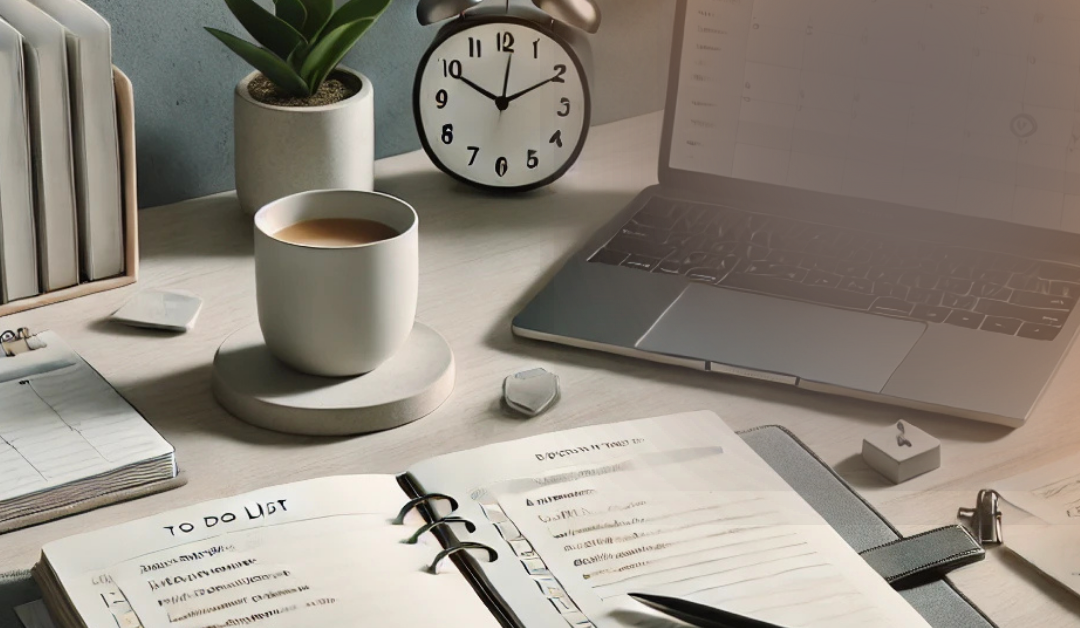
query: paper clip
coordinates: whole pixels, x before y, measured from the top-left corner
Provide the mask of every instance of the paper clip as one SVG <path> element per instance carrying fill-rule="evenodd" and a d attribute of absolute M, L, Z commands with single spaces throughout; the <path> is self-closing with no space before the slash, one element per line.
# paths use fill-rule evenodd
<path fill-rule="evenodd" d="M 960 508 L 958 512 L 958 518 L 967 520 L 975 538 L 983 545 L 997 545 L 1003 543 L 1002 524 L 1002 514 L 998 507 L 999 495 L 995 490 L 984 489 L 979 492 L 975 508 Z"/>

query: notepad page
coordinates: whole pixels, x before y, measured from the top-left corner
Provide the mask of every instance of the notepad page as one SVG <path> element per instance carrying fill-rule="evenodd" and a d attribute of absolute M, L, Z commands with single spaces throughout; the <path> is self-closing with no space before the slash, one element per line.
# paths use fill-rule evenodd
<path fill-rule="evenodd" d="M 0 503 L 120 469 L 133 464 L 172 454 L 173 449 L 101 376 L 65 345 L 55 333 L 46 332 L 38 336 L 47 344 L 46 348 L 0 361 Z M 38 364 L 41 368 L 26 372 L 25 364 Z"/>
<path fill-rule="evenodd" d="M 382 627 L 455 626 L 495 628 L 499 625 L 469 584 L 448 561 L 437 575 L 425 571 L 441 547 L 427 534 L 415 545 L 403 543 L 423 522 L 418 515 L 401 526 L 389 523 L 407 498 L 392 475 L 325 477 L 193 506 L 47 545 L 42 552 L 89 628 L 176 626 L 180 628 L 252 624 L 269 628 L 378 626 Z"/>
<path fill-rule="evenodd" d="M 713 413 L 700 412 L 572 430 L 487 447 L 422 462 L 409 472 L 424 492 L 439 492 L 464 497 L 458 515 L 487 522 L 473 535 L 458 535 L 497 548 L 501 559 L 477 565 L 528 628 L 577 628 L 646 625 L 662 620 L 626 594 L 636 591 L 684 598 L 790 628 L 927 628 L 926 622 L 798 494 Z"/>

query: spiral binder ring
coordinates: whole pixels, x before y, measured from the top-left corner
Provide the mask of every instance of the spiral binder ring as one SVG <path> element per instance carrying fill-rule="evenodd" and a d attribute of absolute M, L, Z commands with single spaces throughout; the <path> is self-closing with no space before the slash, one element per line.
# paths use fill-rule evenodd
<path fill-rule="evenodd" d="M 488 554 L 488 562 L 495 562 L 498 558 L 498 554 L 495 550 L 488 546 L 480 543 L 472 542 L 463 542 L 451 547 L 443 550 L 437 555 L 427 570 L 429 574 L 437 574 L 438 565 L 446 558 L 460 551 L 464 550 L 477 549 L 486 550 Z"/>
<path fill-rule="evenodd" d="M 458 508 L 458 501 L 450 496 L 440 493 L 431 493 L 410 500 L 404 505 L 397 516 L 392 522 L 395 525 L 403 525 L 405 516 L 412 510 L 422 504 L 435 500 L 445 500 L 449 502 L 452 511 Z"/>
<path fill-rule="evenodd" d="M 413 535 L 403 542 L 407 544 L 416 544 L 421 536 L 426 533 L 443 525 L 447 525 L 455 523 L 461 523 L 465 524 L 466 530 L 470 533 L 476 532 L 476 526 L 470 521 L 460 517 L 449 516 L 442 519 L 426 524 L 415 531 Z"/>

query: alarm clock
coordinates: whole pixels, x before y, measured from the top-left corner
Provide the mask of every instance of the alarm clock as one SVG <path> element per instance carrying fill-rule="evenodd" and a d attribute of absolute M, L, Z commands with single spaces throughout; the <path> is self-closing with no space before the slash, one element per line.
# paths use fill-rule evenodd
<path fill-rule="evenodd" d="M 574 164 L 584 145 L 590 124 L 591 106 L 589 83 L 573 29 L 594 33 L 599 26 L 600 12 L 592 0 L 533 0 L 531 5 L 505 0 L 422 0 L 416 12 L 422 25 L 454 18 L 439 33 L 421 60 L 415 79 L 413 96 L 414 116 L 422 146 L 437 167 L 458 180 L 485 190 L 524 191 L 547 185 L 561 177 Z"/>

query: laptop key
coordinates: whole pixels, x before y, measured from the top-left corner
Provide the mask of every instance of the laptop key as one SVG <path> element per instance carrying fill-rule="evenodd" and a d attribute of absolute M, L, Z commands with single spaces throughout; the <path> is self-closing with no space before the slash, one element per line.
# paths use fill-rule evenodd
<path fill-rule="evenodd" d="M 720 280 L 725 271 L 721 271 L 716 269 L 699 267 L 689 269 L 686 274 L 687 279 L 694 281 L 714 284 Z"/>
<path fill-rule="evenodd" d="M 1009 303 L 1029 307 L 1051 309 L 1072 310 L 1077 300 L 1068 297 L 1030 293 L 1022 291 L 1014 291 Z"/>
<path fill-rule="evenodd" d="M 865 294 L 873 294 L 874 288 L 874 283 L 868 279 L 862 278 L 847 277 L 843 279 L 840 285 L 841 289 L 864 293 Z"/>
<path fill-rule="evenodd" d="M 1060 328 L 1049 326 L 1039 325 L 1031 323 L 1024 323 L 1016 334 L 1020 337 L 1045 341 L 1054 340 L 1058 335 Z"/>
<path fill-rule="evenodd" d="M 895 316 L 909 316 L 915 306 L 907 301 L 888 297 L 878 297 L 875 301 L 870 310 L 872 313 Z"/>
<path fill-rule="evenodd" d="M 974 308 L 977 301 L 976 297 L 970 295 L 964 296 L 957 295 L 950 293 L 943 293 L 941 306 L 963 310 L 970 310 Z"/>
<path fill-rule="evenodd" d="M 953 310 L 946 319 L 945 323 L 971 329 L 978 329 L 986 318 L 984 314 L 963 311 Z"/>
<path fill-rule="evenodd" d="M 925 305 L 918 305 L 914 307 L 910 316 L 918 320 L 937 323 L 944 322 L 952 311 L 948 308 Z"/>
<path fill-rule="evenodd" d="M 682 274 L 684 267 L 681 263 L 674 261 L 663 261 L 654 268 L 652 272 L 659 274 L 678 275 Z"/>
<path fill-rule="evenodd" d="M 661 260 L 657 258 L 650 257 L 639 255 L 631 255 L 629 258 L 622 262 L 621 266 L 640 270 L 651 271 L 659 264 Z"/>
<path fill-rule="evenodd" d="M 891 297 L 903 300 L 907 298 L 909 289 L 905 286 L 884 282 L 875 282 L 874 287 L 873 294 L 877 296 Z"/>
<path fill-rule="evenodd" d="M 1068 315 L 1068 311 L 1045 309 L 1029 308 L 1003 302 L 984 299 L 980 299 L 974 310 L 992 317 L 1010 318 L 1041 325 L 1055 326 L 1059 327 L 1063 326 Z"/>
<path fill-rule="evenodd" d="M 1012 275 L 1009 272 L 996 270 L 983 270 L 975 273 L 974 280 L 995 284 L 1003 285 L 1007 283 Z"/>
<path fill-rule="evenodd" d="M 593 254 L 593 256 L 589 258 L 589 262 L 593 262 L 617 266 L 621 264 L 629 255 L 626 253 L 614 251 L 604 248 Z"/>
<path fill-rule="evenodd" d="M 988 316 L 982 324 L 980 329 L 1008 335 L 1015 335 L 1024 323 L 1020 320 L 1002 317 Z"/>
<path fill-rule="evenodd" d="M 818 270 L 808 272 L 802 283 L 812 286 L 818 286 L 822 287 L 835 288 L 839 287 L 843 277 L 837 274 L 825 272 Z"/>
<path fill-rule="evenodd" d="M 630 254 L 663 259 L 667 257 L 676 251 L 676 247 L 656 244 L 642 239 L 628 237 L 620 235 L 609 241 L 605 248 Z"/>
<path fill-rule="evenodd" d="M 772 277 L 732 273 L 722 280 L 719 285 L 774 296 L 799 300 L 828 306 L 866 311 L 873 303 L 876 297 L 855 292 L 819 287 Z"/>
<path fill-rule="evenodd" d="M 1066 297 L 1074 300 L 1080 298 L 1080 284 L 1070 283 L 1072 282 L 1052 281 L 1049 288 L 1049 294 L 1053 295 Z"/>
<path fill-rule="evenodd" d="M 1011 297 L 1012 293 L 1012 289 L 997 284 L 993 284 L 982 282 L 975 282 L 970 290 L 970 294 L 981 298 L 985 298 L 993 300 L 1008 301 Z"/>

